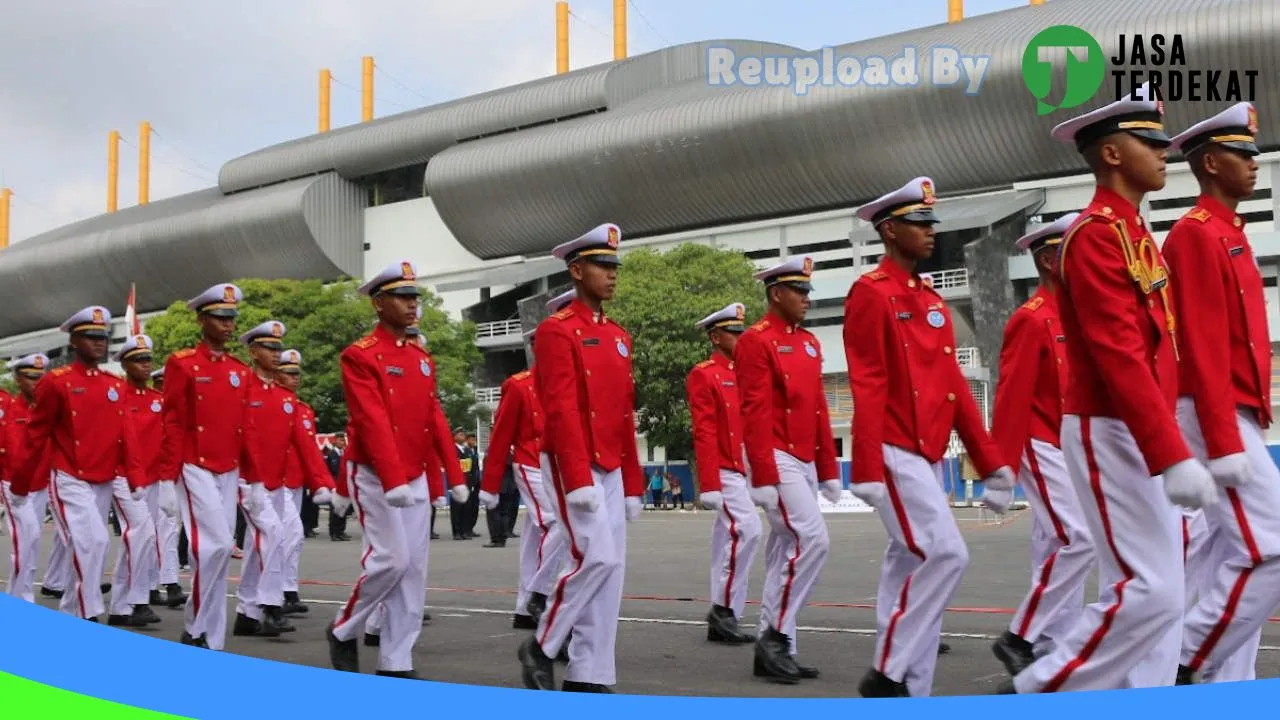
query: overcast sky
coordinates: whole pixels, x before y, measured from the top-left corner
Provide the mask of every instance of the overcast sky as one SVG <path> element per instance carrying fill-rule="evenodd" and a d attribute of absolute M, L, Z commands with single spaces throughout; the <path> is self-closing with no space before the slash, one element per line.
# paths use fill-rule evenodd
<path fill-rule="evenodd" d="M 6 2 L 0 26 L 0 185 L 14 190 L 11 237 L 15 241 L 106 211 L 107 135 L 112 128 L 122 133 L 118 206 L 127 207 L 137 202 L 138 124 L 145 119 L 153 123 L 151 200 L 213 186 L 219 166 L 232 157 L 316 131 L 318 70 L 328 66 L 333 71 L 332 127 L 359 122 L 361 56 L 375 57 L 375 113 L 379 117 L 555 73 L 554 0 L 222 0 L 218 2 L 161 2 L 157 0 L 40 0 Z M 769 40 L 808 49 L 854 41 L 947 21 L 947 0 L 893 0 L 887 13 L 879 0 L 630 0 L 628 51 L 632 55 L 675 44 L 721 37 Z M 570 66 L 576 68 L 612 59 L 612 0 L 570 0 Z M 1026 5 L 1026 0 L 965 0 L 966 16 Z"/>

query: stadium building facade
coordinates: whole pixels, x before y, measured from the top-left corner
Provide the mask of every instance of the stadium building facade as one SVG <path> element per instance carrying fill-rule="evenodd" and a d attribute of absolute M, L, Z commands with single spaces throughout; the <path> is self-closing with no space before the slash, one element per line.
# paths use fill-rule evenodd
<path fill-rule="evenodd" d="M 424 285 L 443 297 L 451 313 L 475 321 L 485 362 L 475 378 L 479 402 L 495 405 L 501 380 L 527 365 L 522 333 L 543 317 L 543 302 L 568 283 L 562 264 L 549 255 L 550 248 L 606 220 L 620 224 L 624 251 L 699 243 L 741 251 L 762 267 L 798 253 L 812 255 L 816 267 L 808 322 L 824 346 L 824 374 L 840 456 L 846 458 L 851 404 L 841 332 L 844 298 L 854 280 L 877 263 L 884 249 L 869 226 L 853 217 L 853 208 L 919 175 L 930 175 L 938 188 L 938 240 L 934 256 L 922 266 L 954 311 L 960 362 L 983 412 L 989 414 L 1004 320 L 1035 289 L 1035 271 L 1012 242 L 1030 227 L 1086 206 L 1093 184 L 1074 148 L 1050 141 L 1049 131 L 1067 112 L 1037 117 L 1020 73 L 1027 42 L 1044 27 L 1070 23 L 1091 32 L 1109 56 L 1118 34 L 1181 35 L 1190 63 L 1209 62 L 1220 68 L 1260 68 L 1259 86 L 1271 89 L 1280 37 L 1280 5 L 1269 0 L 1182 0 L 1154 3 L 1149 0 L 1059 0 L 834 48 L 837 55 L 893 57 L 913 47 L 921 58 L 940 46 L 991 57 L 979 93 L 967 96 L 961 87 L 814 86 L 800 96 L 791 87 L 708 83 L 708 56 L 714 48 L 729 48 L 738 56 L 816 56 L 820 53 L 766 42 L 719 40 L 677 46 L 286 142 L 226 162 L 215 187 L 89 219 L 28 239 L 0 253 L 0 356 L 43 351 L 62 358 L 63 337 L 55 327 L 76 308 L 99 302 L 121 315 L 131 282 L 142 318 L 232 277 L 358 279 L 405 255 L 418 263 Z M 1240 207 L 1263 272 L 1273 338 L 1280 327 L 1280 236 L 1275 223 L 1280 197 L 1273 192 L 1280 156 L 1280 94 L 1262 91 L 1257 98 L 1262 154 L 1257 193 Z M 1167 187 L 1147 198 L 1144 209 L 1158 240 L 1195 201 L 1197 186 L 1183 162 L 1170 162 Z M 1175 132 L 1225 107 L 1226 103 L 1168 102 L 1166 124 Z M 664 453 L 641 440 L 641 459 L 661 463 Z M 124 340 L 120 322 L 112 348 Z"/>

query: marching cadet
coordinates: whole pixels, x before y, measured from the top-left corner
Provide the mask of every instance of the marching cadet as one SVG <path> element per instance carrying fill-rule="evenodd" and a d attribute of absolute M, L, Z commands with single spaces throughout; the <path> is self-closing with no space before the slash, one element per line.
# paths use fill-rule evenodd
<path fill-rule="evenodd" d="M 694 327 L 705 332 L 713 348 L 711 358 L 695 365 L 686 378 L 686 397 L 691 412 L 693 443 L 702 505 L 717 513 L 711 540 L 710 588 L 713 605 L 707 617 L 707 640 L 731 644 L 755 643 L 756 636 L 741 629 L 739 623 L 744 611 L 750 570 L 757 552 L 762 531 L 761 522 L 752 502 L 747 479 L 740 397 L 733 358 L 738 339 L 745 330 L 745 305 L 733 303 L 697 322 Z"/>
<path fill-rule="evenodd" d="M 160 503 L 160 486 L 154 478 L 146 493 L 146 502 L 156 528 L 159 559 L 150 597 L 150 604 L 176 608 L 185 604 L 189 599 L 179 583 L 179 539 L 182 530 L 177 513 L 170 515 L 162 511 Z M 163 439 L 163 383 L 164 367 L 150 372 L 154 400 L 159 402 L 160 414 L 157 430 L 158 437 Z M 159 461 L 159 440 L 151 460 L 153 474 Z M 147 408 L 150 412 L 156 406 L 154 401 Z M 163 586 L 165 593 L 159 592 Z"/>
<path fill-rule="evenodd" d="M 157 455 L 162 437 L 162 408 L 159 394 L 146 387 L 151 370 L 152 341 L 147 335 L 133 335 L 128 338 L 112 360 L 121 364 L 125 372 L 126 388 L 123 394 L 124 409 L 131 419 L 137 441 L 136 452 L 143 474 L 136 501 L 125 478 L 115 478 L 113 496 L 116 517 L 121 525 L 121 542 L 117 549 L 113 577 L 113 591 L 109 609 L 108 625 L 142 627 L 161 620 L 148 605 L 159 567 L 156 525 L 147 502 L 154 486 Z"/>
<path fill-rule="evenodd" d="M 50 474 L 47 452 L 44 467 L 38 469 L 28 490 L 29 500 L 21 507 L 14 506 L 12 499 L 11 479 L 24 462 L 29 445 L 26 437 L 37 383 L 44 374 L 48 365 L 48 357 L 37 352 L 8 363 L 20 392 L 15 398 L 1 392 L 6 399 L 0 406 L 3 413 L 4 435 L 3 491 L 0 495 L 8 515 L 12 547 L 10 557 L 10 575 L 6 585 L 6 593 L 33 603 L 35 573 L 39 558 L 41 528 L 49 500 L 48 485 Z M 61 597 L 61 591 L 55 596 L 52 591 L 44 595 Z"/>
<path fill-rule="evenodd" d="M 145 480 L 131 417 L 124 409 L 125 383 L 98 368 L 107 355 L 111 315 L 103 306 L 90 306 L 74 314 L 59 329 L 69 333 L 74 362 L 49 372 L 37 385 L 26 436 L 26 453 L 12 480 L 13 505 L 24 506 L 29 492 L 38 486 L 42 469 L 52 468 L 49 490 L 60 532 L 65 537 L 74 573 L 61 601 L 61 611 L 96 622 L 105 609 L 99 580 L 102 576 L 110 541 L 107 520 L 117 473 L 122 471 L 133 494 L 140 496 Z"/>
<path fill-rule="evenodd" d="M 557 522 L 550 509 L 542 479 L 540 457 L 545 416 L 539 402 L 532 370 L 525 370 L 513 375 L 503 382 L 499 404 L 496 410 L 484 464 L 479 499 L 489 513 L 496 510 L 506 468 L 510 462 L 521 495 L 528 510 L 521 539 L 518 586 L 513 628 L 535 630 L 563 560 L 562 533 L 552 537 L 551 530 Z M 555 543 L 550 548 L 546 544 L 548 539 Z"/>
<path fill-rule="evenodd" d="M 226 632 L 226 586 L 232 547 L 242 460 L 245 450 L 243 432 L 251 370 L 228 351 L 227 346 L 233 337 L 243 292 L 232 283 L 217 284 L 187 302 L 188 309 L 196 311 L 202 337 L 197 346 L 172 353 L 165 363 L 164 434 L 159 471 L 159 506 L 169 516 L 181 510 L 182 522 L 190 542 L 190 561 L 193 572 L 192 591 L 186 606 L 182 644 L 218 650 L 224 648 Z"/>
<path fill-rule="evenodd" d="M 988 434 L 956 359 L 954 328 L 945 301 L 915 273 L 916 264 L 934 253 L 935 187 L 929 177 L 920 177 L 856 210 L 857 217 L 874 224 L 887 250 L 877 269 L 863 275 L 852 285 L 845 303 L 844 341 L 855 412 L 852 431 L 852 493 L 876 509 L 890 540 L 880 572 L 880 597 L 893 602 L 892 608 L 879 607 L 875 660 L 858 687 L 864 697 L 929 696 L 939 649 L 942 616 L 968 566 L 968 552 L 941 484 L 941 461 L 954 427 L 984 479 L 984 501 L 999 513 L 1009 505 L 1015 479 Z"/>
<path fill-rule="evenodd" d="M 412 648 L 422 628 L 430 538 L 429 519 L 430 497 L 425 469 L 433 446 L 444 465 L 454 499 L 464 503 L 468 494 L 458 463 L 448 452 L 448 426 L 436 391 L 434 363 L 419 342 L 406 337 L 406 329 L 415 323 L 420 294 L 414 264 L 404 260 L 388 266 L 360 287 L 360 292 L 370 297 L 379 321 L 373 332 L 350 345 L 340 355 L 343 388 L 350 415 L 347 483 L 339 483 L 331 512 L 345 512 L 347 495 L 356 504 L 363 531 L 363 571 L 350 596 L 326 630 L 331 662 L 337 671 L 360 672 L 356 636 L 364 630 L 372 612 L 386 612 L 380 631 L 378 675 L 419 680 L 413 668 Z"/>
<path fill-rule="evenodd" d="M 616 681 L 615 646 L 626 564 L 626 524 L 639 518 L 644 482 L 636 451 L 632 341 L 628 332 L 605 314 L 601 306 L 615 295 L 620 229 L 609 222 L 553 249 L 553 254 L 565 262 L 576 289 L 576 298 L 536 327 L 534 389 L 545 413 L 542 477 L 550 478 L 572 558 L 560 572 L 548 609 L 542 614 L 537 631 L 518 648 L 524 684 L 530 689 L 555 690 L 553 659 L 573 634 L 562 691 L 610 693 Z"/>
<path fill-rule="evenodd" d="M 291 397 L 298 416 L 298 421 L 310 441 L 300 448 L 290 445 L 287 449 L 284 483 L 286 500 L 281 519 L 285 527 L 284 573 L 283 577 L 284 603 L 281 611 L 286 615 L 305 614 L 310 609 L 300 601 L 298 581 L 300 559 L 304 538 L 301 517 L 303 494 L 309 492 L 316 506 L 330 503 L 333 482 L 315 439 L 317 430 L 314 410 L 296 395 L 300 383 L 302 357 L 299 351 L 290 349 L 282 351 L 275 375 L 277 385 Z"/>
<path fill-rule="evenodd" d="M 1244 101 L 1187 129 L 1172 140 L 1172 148 L 1183 152 L 1201 188 L 1196 206 L 1172 226 L 1162 250 L 1171 276 L 1178 285 L 1174 298 L 1181 332 L 1177 420 L 1195 457 L 1205 462 L 1226 500 L 1204 511 L 1206 530 L 1222 544 L 1209 583 L 1199 588 L 1199 601 L 1187 612 L 1177 682 L 1189 685 L 1196 673 L 1224 663 L 1246 645 L 1253 644 L 1272 611 L 1280 604 L 1280 473 L 1268 452 L 1264 430 L 1272 423 L 1270 383 L 1271 355 L 1266 305 L 1261 275 L 1237 208 L 1253 194 L 1257 172 L 1257 113 L 1250 103 Z M 1216 673 L 1215 682 L 1239 679 Z"/>
<path fill-rule="evenodd" d="M 816 498 L 819 492 L 831 502 L 838 502 L 842 489 L 821 375 L 823 354 L 816 336 L 799 326 L 808 312 L 813 259 L 802 255 L 757 273 L 754 277 L 764 283 L 769 305 L 765 317 L 745 331 L 734 347 L 735 376 L 741 403 L 741 417 L 752 501 L 764 509 L 771 531 L 767 542 L 760 628 L 754 651 L 753 674 L 786 684 L 819 677 L 819 670 L 797 663 L 797 617 L 815 587 L 829 553 L 829 535 Z"/>
<path fill-rule="evenodd" d="M 239 485 L 239 503 L 247 523 L 243 567 L 237 594 L 239 600 L 233 634 L 239 636 L 273 637 L 296 630 L 283 615 L 285 557 L 295 539 L 286 534 L 286 518 L 292 516 L 297 523 L 297 534 L 301 534 L 300 521 L 284 482 L 289 452 L 296 453 L 312 476 L 328 471 L 315 458 L 313 437 L 303 425 L 295 394 L 276 383 L 275 378 L 283 349 L 284 323 L 272 320 L 263 323 L 243 334 L 239 340 L 249 348 L 254 373 L 248 385 L 245 419 L 245 455 Z"/>
<path fill-rule="evenodd" d="M 1099 570 L 1100 600 L 1087 606 L 1081 620 L 1067 637 L 1057 639 L 1056 648 L 1001 686 L 1000 693 L 1048 692 L 1173 684 L 1176 674 L 1177 632 L 1184 609 L 1184 578 L 1179 516 L 1175 504 L 1195 509 L 1216 502 L 1213 477 L 1190 452 L 1174 417 L 1180 348 L 1168 276 L 1161 254 L 1138 208 L 1145 194 L 1164 187 L 1167 137 L 1162 128 L 1163 104 L 1145 85 L 1127 97 L 1058 125 L 1051 134 L 1056 140 L 1073 143 L 1086 160 L 1098 184 L 1092 200 L 1065 236 L 1059 252 L 1059 311 L 1072 375 L 1063 405 L 1062 444 L 1069 472 L 1094 541 Z"/>
<path fill-rule="evenodd" d="M 1068 633 L 1083 611 L 1085 583 L 1094 562 L 1091 538 L 1068 474 L 1060 442 L 1062 403 L 1069 376 L 1065 341 L 1058 315 L 1057 260 L 1062 237 L 1079 215 L 1073 212 L 1022 236 L 1015 246 L 1031 254 L 1040 278 L 1035 294 L 1011 315 L 1004 331 L 991 431 L 1004 463 L 1020 469 L 1018 477 L 1033 513 L 1033 585 L 1018 607 L 1005 633 L 993 644 L 993 652 L 1013 677 L 1052 647 L 1055 637 Z"/>

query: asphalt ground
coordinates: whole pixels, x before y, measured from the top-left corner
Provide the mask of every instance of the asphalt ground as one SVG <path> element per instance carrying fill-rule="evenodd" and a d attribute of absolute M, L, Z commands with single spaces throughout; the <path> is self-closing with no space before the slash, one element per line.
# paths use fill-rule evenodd
<path fill-rule="evenodd" d="M 723 646 L 705 641 L 705 618 L 708 608 L 709 543 L 712 512 L 646 511 L 629 528 L 626 580 L 617 647 L 618 693 L 702 696 L 857 697 L 856 685 L 871 663 L 875 640 L 875 594 L 885 535 L 876 514 L 826 514 L 832 545 L 831 553 L 816 590 L 800 617 L 799 660 L 821 670 L 821 678 L 788 687 L 752 677 L 752 646 Z M 509 540 L 506 548 L 484 548 L 486 537 L 463 541 L 450 540 L 447 512 L 436 519 L 443 537 L 431 544 L 427 604 L 433 622 L 424 628 L 415 650 L 416 670 L 430 680 L 522 688 L 516 648 L 528 633 L 510 627 L 518 565 L 518 540 Z M 1005 676 L 989 645 L 1005 628 L 1030 581 L 1029 544 L 1030 512 L 1012 512 L 1001 524 L 982 517 L 977 510 L 965 508 L 955 512 L 971 553 L 971 565 L 944 619 L 943 634 L 952 651 L 938 659 L 934 695 L 990 694 Z M 290 620 L 299 630 L 274 639 L 228 637 L 226 651 L 285 662 L 329 668 L 324 631 L 359 576 L 360 530 L 357 522 L 347 524 L 352 541 L 335 542 L 326 537 L 327 515 L 321 513 L 320 536 L 307 541 L 302 555 L 300 592 L 311 612 Z M 1267 624 L 1257 664 L 1258 678 L 1280 677 L 1280 621 Z M 164 621 L 143 630 L 123 630 L 176 642 L 182 631 L 181 610 L 155 608 Z M 756 622 L 763 564 L 763 541 L 751 574 L 746 626 Z M 377 649 L 361 647 L 363 670 L 373 672 Z M 42 553 L 47 557 L 52 526 L 46 524 Z M 1 577 L 8 577 L 8 552 L 0 558 Z M 241 562 L 232 560 L 232 594 Z M 183 588 L 190 592 L 190 576 L 183 573 Z M 56 601 L 40 599 L 41 604 L 53 608 Z M 1086 593 L 1096 598 L 1094 580 Z M 484 533 L 483 516 L 475 531 Z M 557 665 L 558 680 L 565 665 Z"/>

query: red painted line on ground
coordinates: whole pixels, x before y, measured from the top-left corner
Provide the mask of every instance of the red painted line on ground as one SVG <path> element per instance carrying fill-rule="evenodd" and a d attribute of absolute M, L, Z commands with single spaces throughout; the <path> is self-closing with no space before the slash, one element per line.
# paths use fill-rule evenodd
<path fill-rule="evenodd" d="M 513 596 L 517 591 L 509 589 L 441 587 L 430 586 L 427 592 L 439 592 L 465 594 L 498 595 Z M 633 601 L 664 602 L 690 602 L 710 604 L 711 599 L 698 597 L 682 597 L 655 595 L 624 595 L 622 599 Z M 999 615 L 1013 615 L 1017 608 L 977 607 L 960 607 L 947 607 L 946 612 L 960 614 Z M 811 608 L 821 608 L 874 610 L 876 605 L 869 603 L 822 602 L 810 602 L 805 605 Z M 306 586 L 352 588 L 354 583 L 321 580 L 299 579 L 299 585 Z M 228 576 L 228 582 L 239 582 L 238 576 Z M 1268 619 L 1272 623 L 1280 623 L 1280 616 Z M 758 605 L 760 601 L 748 600 L 747 605 Z"/>

